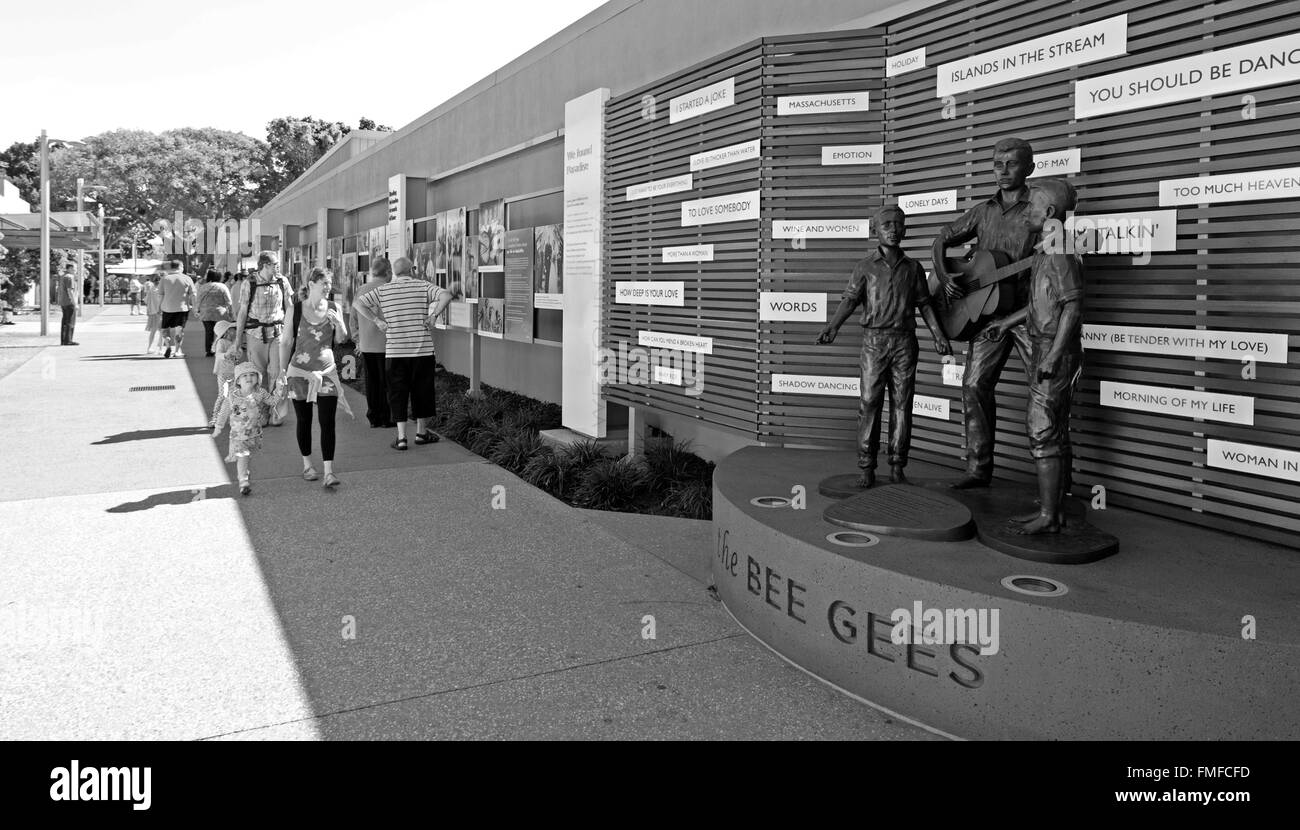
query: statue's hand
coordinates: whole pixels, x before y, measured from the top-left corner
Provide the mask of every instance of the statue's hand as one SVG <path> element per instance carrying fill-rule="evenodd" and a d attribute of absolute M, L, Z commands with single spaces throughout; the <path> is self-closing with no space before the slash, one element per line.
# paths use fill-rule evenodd
<path fill-rule="evenodd" d="M 1049 379 L 1055 377 L 1059 357 L 1049 353 L 1043 357 L 1038 367 L 1038 375 L 1039 379 Z"/>
<path fill-rule="evenodd" d="M 949 301 L 959 299 L 964 295 L 964 291 L 952 277 L 945 273 L 940 273 L 938 278 L 943 290 L 944 295 Z"/>
<path fill-rule="evenodd" d="M 836 337 L 838 332 L 837 328 L 831 325 L 827 325 L 820 332 L 815 342 L 819 345 L 833 343 Z"/>
<path fill-rule="evenodd" d="M 983 336 L 990 341 L 1000 341 L 1005 334 L 1005 329 L 1002 320 L 995 320 L 989 323 L 985 330 Z"/>
<path fill-rule="evenodd" d="M 943 338 L 935 342 L 936 352 L 942 356 L 950 356 L 953 354 L 950 342 L 947 338 Z"/>

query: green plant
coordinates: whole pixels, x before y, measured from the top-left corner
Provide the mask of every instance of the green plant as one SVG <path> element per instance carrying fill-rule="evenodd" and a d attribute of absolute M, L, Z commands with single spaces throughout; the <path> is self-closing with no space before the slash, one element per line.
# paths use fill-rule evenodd
<path fill-rule="evenodd" d="M 495 447 L 511 432 L 510 428 L 498 421 L 489 421 L 468 431 L 466 437 L 467 442 L 465 446 L 471 451 L 486 458 L 490 457 Z"/>
<path fill-rule="evenodd" d="M 544 445 L 538 434 L 526 426 L 506 426 L 500 439 L 491 452 L 489 458 L 491 462 L 516 473 L 521 472 L 533 457 L 538 455 Z"/>
<path fill-rule="evenodd" d="M 645 492 L 646 476 L 643 466 L 621 459 L 603 458 L 595 461 L 581 473 L 573 490 L 573 501 L 580 506 L 602 510 L 620 510 L 637 502 Z"/>
<path fill-rule="evenodd" d="M 690 441 L 675 442 L 670 436 L 648 441 L 644 453 L 644 461 L 651 486 L 656 489 L 670 489 L 675 483 L 711 477 L 711 465 L 690 451 Z"/>
<path fill-rule="evenodd" d="M 712 482 L 708 480 L 694 479 L 678 483 L 670 488 L 661 505 L 673 514 L 687 518 L 700 519 L 711 519 L 712 511 Z"/>
<path fill-rule="evenodd" d="M 610 459 L 608 450 L 593 439 L 584 439 L 571 444 L 562 451 L 572 462 L 574 466 L 584 469 L 599 461 Z"/>
<path fill-rule="evenodd" d="M 558 453 L 548 446 L 542 446 L 537 453 L 523 466 L 520 476 L 531 485 L 538 487 L 560 498 L 564 498 L 567 490 L 571 486 L 574 466 L 570 458 L 565 453 Z"/>

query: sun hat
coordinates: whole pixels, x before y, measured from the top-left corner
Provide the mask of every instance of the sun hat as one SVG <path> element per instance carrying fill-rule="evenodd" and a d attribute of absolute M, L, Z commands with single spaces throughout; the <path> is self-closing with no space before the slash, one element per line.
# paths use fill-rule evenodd
<path fill-rule="evenodd" d="M 216 339 L 221 339 L 224 335 L 235 324 L 229 321 L 223 320 L 221 321 L 217 321 L 214 327 L 214 334 Z"/>

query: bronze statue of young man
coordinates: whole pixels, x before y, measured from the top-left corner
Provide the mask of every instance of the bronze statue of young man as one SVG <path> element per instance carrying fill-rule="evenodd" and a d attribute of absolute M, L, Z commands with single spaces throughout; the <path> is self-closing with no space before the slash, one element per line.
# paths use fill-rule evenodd
<path fill-rule="evenodd" d="M 1025 225 L 1037 234 L 1050 227 L 1033 259 L 1027 305 L 1009 316 L 989 324 L 984 335 L 992 341 L 1018 326 L 1026 326 L 1031 343 L 1030 386 L 1026 422 L 1031 451 L 1038 469 L 1039 515 L 1030 518 L 1018 532 L 1027 535 L 1058 532 L 1064 521 L 1064 499 L 1068 481 L 1069 447 L 1068 435 L 1072 397 L 1081 372 L 1081 336 L 1084 281 L 1081 259 L 1074 253 L 1067 253 L 1063 225 L 1067 212 L 1075 209 L 1076 190 L 1063 179 L 1053 178 L 1035 182 L 1030 191 L 1029 207 L 1023 213 Z"/>
<path fill-rule="evenodd" d="M 976 240 L 978 249 L 1000 252 L 1013 262 L 1031 256 L 1038 235 L 1022 219 L 1029 202 L 1026 179 L 1034 169 L 1033 150 L 1029 143 L 1020 138 L 1004 138 L 995 145 L 993 157 L 993 167 L 999 191 L 940 230 L 932 246 L 932 259 L 938 281 L 949 299 L 960 297 L 962 292 L 945 266 L 944 259 L 950 246 Z M 952 485 L 956 489 L 987 487 L 992 478 L 996 422 L 996 386 L 1013 344 L 1027 368 L 1030 364 L 1029 339 L 1025 327 L 1019 324 L 1009 330 L 1010 337 L 992 340 L 978 334 L 969 342 L 962 386 L 967 469 L 965 477 Z M 1007 282 L 1015 294 L 1014 309 L 1026 304 L 1028 277 L 1024 274 Z"/>
<path fill-rule="evenodd" d="M 888 449 L 892 483 L 903 483 L 910 443 L 914 382 L 919 348 L 915 333 L 915 312 L 918 307 L 934 338 L 939 355 L 951 354 L 951 348 L 933 309 L 925 273 L 920 263 L 903 253 L 900 245 L 906 233 L 906 215 L 898 207 L 885 207 L 875 217 L 878 248 L 857 263 L 832 320 L 821 331 L 816 341 L 819 345 L 833 342 L 840 328 L 858 306 L 862 306 L 863 341 L 860 368 L 860 396 L 858 438 L 858 465 L 862 473 L 857 485 L 865 489 L 874 486 L 880 435 L 879 420 L 886 387 L 890 389 L 890 433 Z"/>

